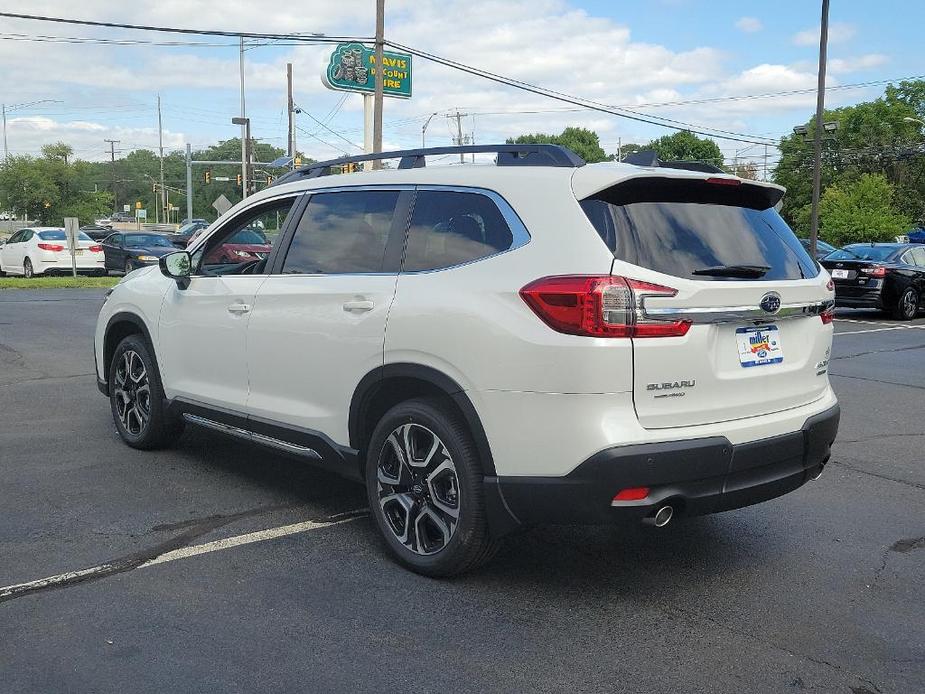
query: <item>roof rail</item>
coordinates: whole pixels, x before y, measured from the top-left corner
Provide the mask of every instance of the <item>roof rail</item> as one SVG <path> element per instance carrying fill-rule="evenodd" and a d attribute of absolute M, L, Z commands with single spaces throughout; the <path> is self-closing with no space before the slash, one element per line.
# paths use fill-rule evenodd
<path fill-rule="evenodd" d="M 585 161 L 569 149 L 559 145 L 549 144 L 503 144 L 501 145 L 471 145 L 425 148 L 366 154 L 339 158 L 315 163 L 295 170 L 277 178 L 273 185 L 279 184 L 305 178 L 312 178 L 327 175 L 332 167 L 378 160 L 400 158 L 399 169 L 420 168 L 425 166 L 426 156 L 457 154 L 497 153 L 496 166 L 535 166 L 576 168 L 585 165 Z"/>
<path fill-rule="evenodd" d="M 712 164 L 696 161 L 663 161 L 659 159 L 657 152 L 645 150 L 633 153 L 623 159 L 622 163 L 646 167 L 651 167 L 670 168 L 702 172 L 707 173 L 727 173 L 724 169 Z"/>

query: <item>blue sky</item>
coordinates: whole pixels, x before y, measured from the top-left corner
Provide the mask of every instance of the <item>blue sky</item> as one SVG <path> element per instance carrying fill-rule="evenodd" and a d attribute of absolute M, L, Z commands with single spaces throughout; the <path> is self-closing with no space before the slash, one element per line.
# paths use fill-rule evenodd
<path fill-rule="evenodd" d="M 749 3 L 720 0 L 572 0 L 387 0 L 387 37 L 509 76 L 608 104 L 630 106 L 644 113 L 744 135 L 762 142 L 780 136 L 813 112 L 814 94 L 670 105 L 664 103 L 813 88 L 815 80 L 819 2 L 815 0 Z M 0 29 L 0 67 L 4 101 L 11 105 L 42 99 L 59 100 L 10 112 L 9 139 L 12 153 L 34 153 L 47 141 L 66 140 L 86 159 L 103 159 L 106 138 L 119 139 L 121 151 L 157 145 L 155 95 L 162 94 L 166 147 L 203 146 L 239 134 L 229 120 L 238 113 L 237 49 L 233 46 L 119 46 L 12 40 L 12 35 L 173 40 L 163 35 L 2 19 Z M 385 146 L 418 146 L 423 122 L 437 111 L 428 128 L 428 144 L 450 144 L 450 122 L 444 115 L 457 107 L 466 112 L 464 127 L 483 143 L 526 132 L 557 132 L 569 124 L 597 129 L 607 151 L 616 151 L 617 142 L 644 141 L 673 131 L 588 111 L 564 111 L 570 107 L 415 60 L 414 99 L 386 101 Z M 313 1 L 268 5 L 240 0 L 166 0 L 128 4 L 109 0 L 87 0 L 78 5 L 62 0 L 0 0 L 0 11 L 185 27 L 277 32 L 323 32 L 329 35 L 371 35 L 374 0 Z M 285 146 L 285 62 L 295 63 L 297 103 L 308 112 L 298 117 L 300 149 L 320 158 L 358 152 L 362 141 L 362 97 L 329 91 L 322 86 L 319 73 L 331 48 L 260 45 L 247 50 L 247 103 L 255 137 Z M 919 47 L 925 4 L 834 0 L 831 13 L 830 86 L 898 78 L 925 73 Z M 876 97 L 884 87 L 829 91 L 828 105 L 838 106 Z M 715 137 L 729 158 L 747 145 L 727 140 Z M 741 154 L 763 160 L 763 145 Z M 231 39 L 180 39 L 228 45 Z M 307 113 L 326 123 L 320 127 Z"/>

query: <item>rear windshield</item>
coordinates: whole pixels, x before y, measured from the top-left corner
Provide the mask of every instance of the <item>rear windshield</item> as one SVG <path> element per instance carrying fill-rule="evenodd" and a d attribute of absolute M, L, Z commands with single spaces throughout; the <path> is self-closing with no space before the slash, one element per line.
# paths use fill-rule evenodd
<path fill-rule="evenodd" d="M 766 269 L 763 275 L 746 278 L 750 280 L 797 280 L 817 276 L 818 267 L 774 208 L 760 209 L 716 202 L 664 201 L 625 202 L 619 204 L 597 197 L 582 201 L 581 206 L 603 240 L 618 259 L 676 277 L 718 281 L 740 280 L 744 277 L 704 274 L 706 270 L 737 266 L 754 266 Z"/>
<path fill-rule="evenodd" d="M 897 252 L 897 248 L 893 246 L 849 245 L 826 256 L 825 260 L 860 260 L 883 261 L 888 260 L 891 256 Z"/>
<path fill-rule="evenodd" d="M 167 247 L 172 246 L 171 242 L 166 237 L 155 235 L 142 235 L 134 234 L 124 236 L 124 246 L 133 248 L 150 247 Z"/>
<path fill-rule="evenodd" d="M 47 241 L 62 241 L 66 240 L 66 234 L 64 230 L 49 230 L 47 231 L 42 231 L 37 234 L 40 239 Z M 78 240 L 91 241 L 92 239 L 81 230 L 78 234 Z"/>

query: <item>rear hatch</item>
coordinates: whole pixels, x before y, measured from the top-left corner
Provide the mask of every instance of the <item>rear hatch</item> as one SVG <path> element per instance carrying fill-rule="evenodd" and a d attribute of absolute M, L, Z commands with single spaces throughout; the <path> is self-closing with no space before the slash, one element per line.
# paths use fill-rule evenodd
<path fill-rule="evenodd" d="M 742 182 L 728 177 L 700 178 L 645 177 L 605 188 L 580 201 L 583 209 L 615 257 L 612 274 L 656 285 L 638 287 L 632 292 L 637 324 L 655 324 L 673 321 L 687 325 L 684 335 L 661 336 L 656 328 L 649 337 L 634 336 L 634 401 L 639 422 L 646 428 L 664 428 L 721 422 L 776 412 L 810 403 L 823 395 L 828 384 L 825 374 L 831 344 L 830 293 L 817 266 L 773 207 L 783 193 L 779 188 Z"/>

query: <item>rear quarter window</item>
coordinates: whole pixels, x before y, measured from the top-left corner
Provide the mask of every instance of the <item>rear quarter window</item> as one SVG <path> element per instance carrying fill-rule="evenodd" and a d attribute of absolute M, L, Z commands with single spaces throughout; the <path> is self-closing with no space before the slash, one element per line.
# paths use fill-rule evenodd
<path fill-rule="evenodd" d="M 582 209 L 605 243 L 618 259 L 672 276 L 701 280 L 728 281 L 740 278 L 694 274 L 698 270 L 727 266 L 762 266 L 768 268 L 761 280 L 797 280 L 817 276 L 818 266 L 773 207 L 763 208 L 749 206 L 763 203 L 753 191 L 743 195 L 735 191 L 713 193 L 704 201 L 699 201 L 696 188 L 685 190 L 673 185 L 660 200 L 655 187 L 646 191 L 642 200 L 636 201 L 623 195 L 611 193 L 620 186 L 580 202 Z"/>
<path fill-rule="evenodd" d="M 514 243 L 513 233 L 496 204 L 487 195 L 473 192 L 439 191 L 419 190 L 416 195 L 407 240 L 403 271 L 422 271 L 443 269 L 481 259 L 510 249 Z"/>

